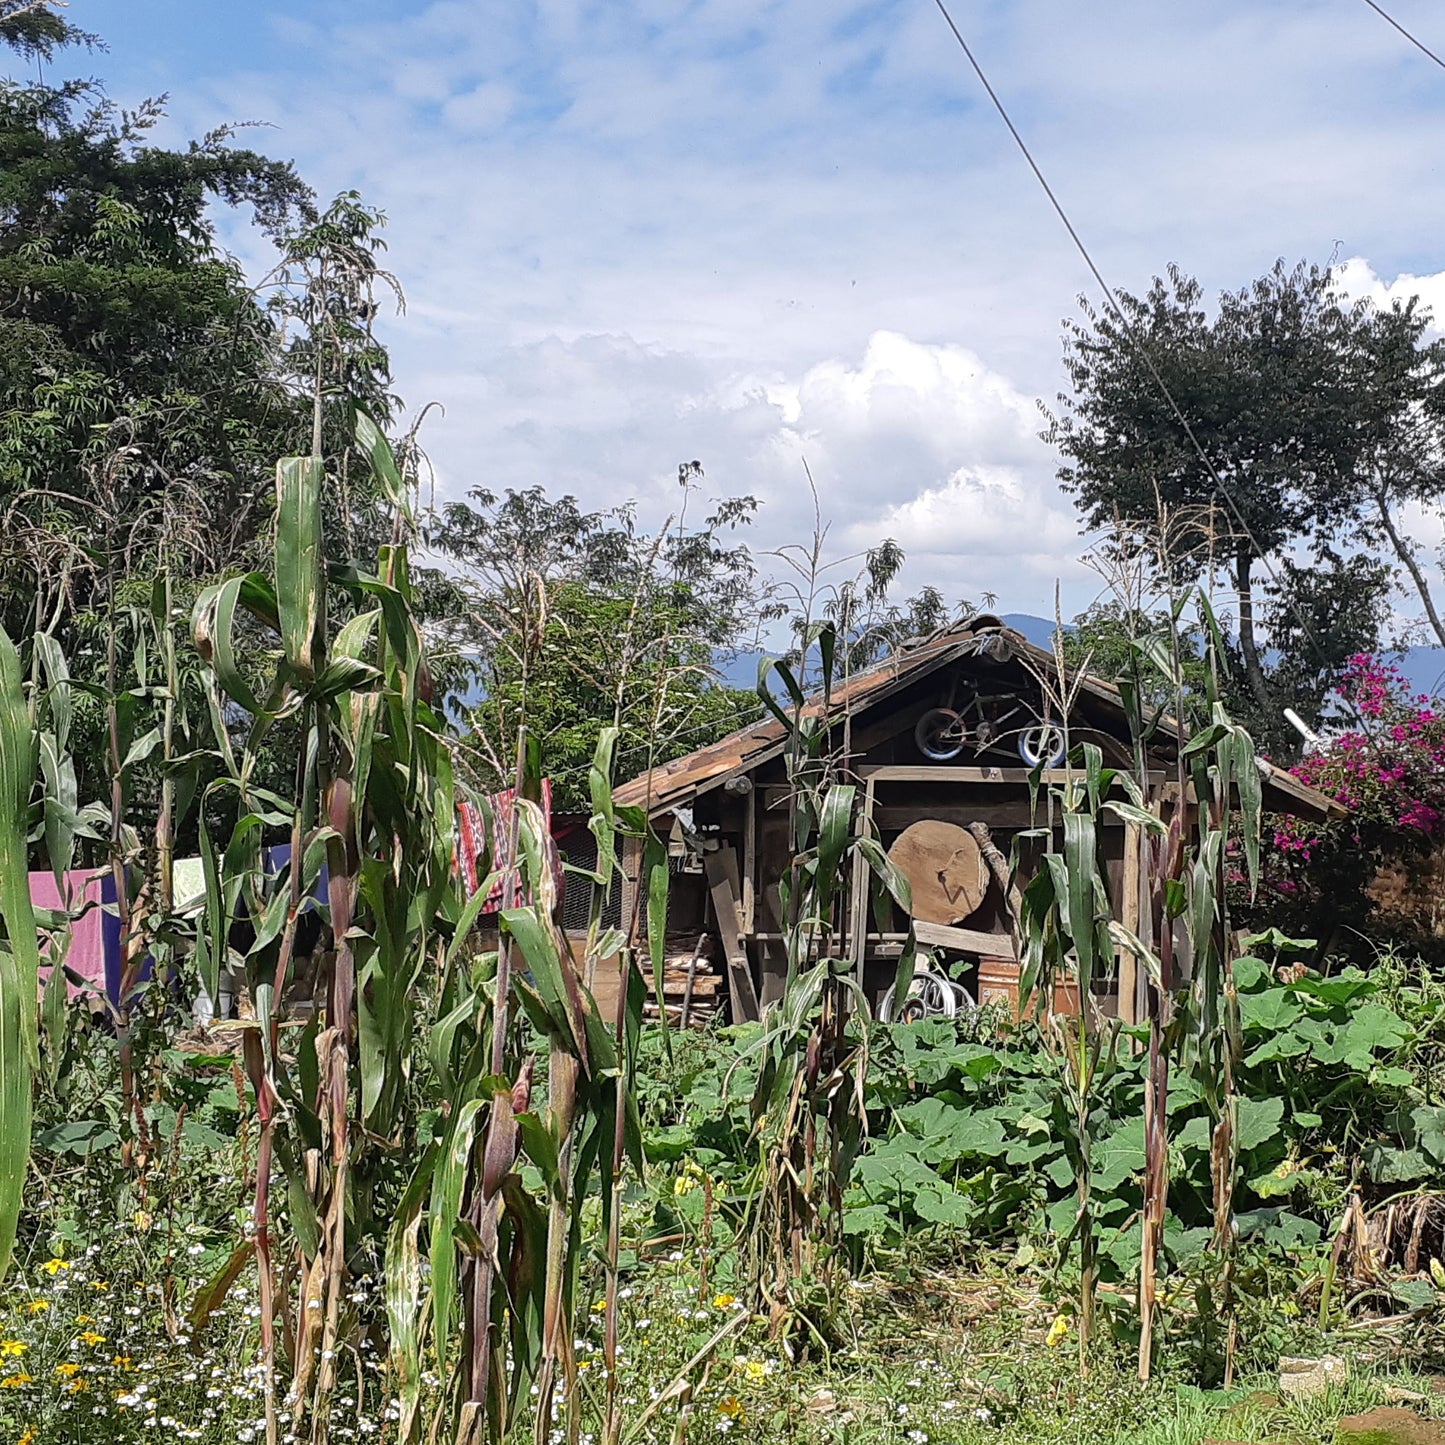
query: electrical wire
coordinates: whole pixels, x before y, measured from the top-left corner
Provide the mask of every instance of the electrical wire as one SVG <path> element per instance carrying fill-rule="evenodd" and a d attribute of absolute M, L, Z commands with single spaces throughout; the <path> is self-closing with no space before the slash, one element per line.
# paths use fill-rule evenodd
<path fill-rule="evenodd" d="M 1445 60 L 1426 45 L 1379 5 L 1375 0 L 1364 0 L 1364 3 L 1372 9 L 1410 43 L 1441 68 L 1445 70 Z"/>
<path fill-rule="evenodd" d="M 1277 587 L 1281 579 L 1248 523 L 1229 488 L 1200 442 L 1112 289 L 1044 175 L 943 0 L 934 0 L 935 4 L 1097 284 L 1138 358 L 1143 362 L 1234 519 Z M 1328 670 L 1333 666 L 1303 614 L 1282 589 L 1282 594 L 1302 633 Z"/>

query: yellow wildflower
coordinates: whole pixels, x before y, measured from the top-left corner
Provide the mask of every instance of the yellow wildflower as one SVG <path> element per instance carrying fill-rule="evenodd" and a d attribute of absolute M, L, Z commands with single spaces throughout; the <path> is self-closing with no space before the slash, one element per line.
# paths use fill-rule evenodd
<path fill-rule="evenodd" d="M 1046 1342 L 1049 1347 L 1055 1348 L 1061 1344 L 1068 1334 L 1071 1326 L 1071 1320 L 1069 1316 L 1061 1314 L 1053 1320 L 1046 1337 Z"/>
<path fill-rule="evenodd" d="M 27 1302 L 25 1307 L 27 1312 L 32 1316 L 37 1315 L 42 1313 L 50 1308 L 50 1302 L 43 1298 L 37 1298 Z"/>
<path fill-rule="evenodd" d="M 63 1378 L 69 1378 L 73 1377 L 79 1373 L 82 1367 L 80 1364 L 72 1362 L 65 1362 L 56 1366 L 54 1370 L 55 1374 Z"/>
<path fill-rule="evenodd" d="M 62 1271 L 72 1268 L 70 1262 L 58 1257 L 53 1257 L 39 1266 L 39 1267 L 53 1278 Z"/>
<path fill-rule="evenodd" d="M 95 1323 L 95 1317 L 83 1313 L 77 1315 L 75 1321 L 79 1325 L 91 1325 Z"/>
<path fill-rule="evenodd" d="M 33 1445 L 36 1438 L 35 1431 L 33 1427 L 27 1429 L 19 1439 L 16 1445 Z"/>
<path fill-rule="evenodd" d="M 712 1302 L 714 1308 L 719 1309 L 726 1309 L 731 1307 L 737 1303 L 736 1297 L 728 1293 L 719 1293 L 714 1298 Z"/>
<path fill-rule="evenodd" d="M 730 1419 L 740 1418 L 744 1413 L 744 1407 L 735 1397 L 729 1396 L 720 1401 L 718 1407 L 719 1413 Z"/>
<path fill-rule="evenodd" d="M 750 1381 L 760 1381 L 765 1378 L 768 1373 L 768 1367 L 763 1361 L 744 1358 L 737 1362 Z"/>
<path fill-rule="evenodd" d="M 604 1312 L 607 1308 L 607 1302 L 605 1298 L 596 1300 L 591 1306 L 592 1312 Z"/>
<path fill-rule="evenodd" d="M 70 1382 L 67 1388 L 70 1393 L 79 1393 L 89 1388 L 87 1380 L 81 1375 L 76 1375 Z"/>
<path fill-rule="evenodd" d="M 30 1374 L 23 1372 L 18 1372 L 0 1379 L 0 1388 L 20 1388 L 33 1382 L 33 1378 Z"/>
<path fill-rule="evenodd" d="M 83 1343 L 92 1346 L 98 1345 L 105 1342 L 105 1337 L 94 1330 L 86 1330 L 79 1337 Z"/>
<path fill-rule="evenodd" d="M 111 1365 L 125 1371 L 130 1371 L 134 1369 L 132 1357 L 125 1355 L 117 1355 L 112 1357 L 111 1361 Z"/>
<path fill-rule="evenodd" d="M 0 1340 L 0 1358 L 17 1358 L 25 1354 L 29 1347 L 26 1342 L 13 1339 Z"/>
<path fill-rule="evenodd" d="M 108 1283 L 103 1280 L 94 1280 L 90 1282 L 92 1290 L 103 1291 L 108 1290 Z"/>

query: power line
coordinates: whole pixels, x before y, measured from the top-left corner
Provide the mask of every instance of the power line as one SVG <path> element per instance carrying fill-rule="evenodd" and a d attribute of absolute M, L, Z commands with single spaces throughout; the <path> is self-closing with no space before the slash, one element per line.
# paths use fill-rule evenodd
<path fill-rule="evenodd" d="M 1445 59 L 1432 50 L 1387 12 L 1374 0 L 1363 1 L 1410 43 L 1441 68 L 1445 70 Z"/>
<path fill-rule="evenodd" d="M 1094 279 L 1138 358 L 1142 360 L 1202 464 L 1241 530 L 1277 586 L 1281 580 L 1220 473 L 1199 442 L 1191 426 L 1114 293 L 1064 209 L 950 13 L 944 0 L 933 0 Z M 1298 606 L 1282 592 L 1299 628 L 1328 670 L 1332 665 Z"/>

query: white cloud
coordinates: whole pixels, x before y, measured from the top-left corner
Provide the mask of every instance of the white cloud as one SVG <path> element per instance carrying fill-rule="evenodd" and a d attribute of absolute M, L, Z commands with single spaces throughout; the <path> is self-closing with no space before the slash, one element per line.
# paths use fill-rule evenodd
<path fill-rule="evenodd" d="M 1406 272 L 1386 281 L 1364 257 L 1355 256 L 1344 261 L 1337 269 L 1337 278 L 1342 289 L 1352 297 L 1367 298 L 1377 306 L 1385 307 L 1397 302 L 1404 303 L 1416 296 L 1432 314 L 1431 335 L 1437 337 L 1445 333 L 1445 270 L 1433 274 L 1417 275 Z"/>
<path fill-rule="evenodd" d="M 995 588 L 1005 608 L 1051 610 L 1053 576 L 1066 577 L 1066 611 L 1092 596 L 1034 402 L 1060 389 L 1059 321 L 1093 283 L 932 7 L 901 0 L 547 0 L 525 7 L 498 0 L 312 0 L 303 25 L 277 0 L 256 0 L 252 52 L 221 48 L 163 70 L 172 46 L 144 22 L 163 0 L 134 0 L 106 68 L 176 95 L 178 129 L 195 132 L 237 116 L 277 122 L 258 142 L 297 161 L 322 192 L 355 186 L 391 216 L 389 260 L 407 285 L 409 316 L 387 326 L 401 390 L 415 406 L 436 397 L 448 411 L 426 431 L 446 491 L 541 483 L 599 506 L 635 495 L 656 511 L 673 502 L 677 462 L 699 457 L 717 489 L 766 497 L 757 532 L 767 546 L 797 537 L 811 515 L 800 459 L 806 455 L 844 548 L 893 530 L 914 555 L 907 578 Z M 1111 282 L 1135 292 L 1174 259 L 1214 290 L 1242 286 L 1280 257 L 1325 259 L 1340 242 L 1350 284 L 1383 296 L 1418 286 L 1445 316 L 1445 196 L 1434 170 L 1445 139 L 1445 95 L 1435 71 L 1369 10 L 1328 0 L 1221 0 L 1209 7 L 960 0 L 956 15 Z M 1436 17 L 1427 0 L 1396 0 L 1402 22 L 1427 30 Z"/>

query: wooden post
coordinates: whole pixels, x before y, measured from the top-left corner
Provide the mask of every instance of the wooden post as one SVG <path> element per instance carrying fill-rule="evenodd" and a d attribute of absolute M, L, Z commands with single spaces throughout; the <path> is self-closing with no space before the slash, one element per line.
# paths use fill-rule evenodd
<path fill-rule="evenodd" d="M 744 928 L 738 901 L 738 868 L 736 854 L 730 844 L 704 853 L 704 865 L 727 967 L 734 1023 L 749 1022 L 760 1019 L 760 1010 L 746 947 L 743 941 Z"/>
<path fill-rule="evenodd" d="M 706 932 L 700 934 L 688 965 L 679 1022 L 681 1028 L 688 1028 L 693 993 L 698 963 L 707 938 Z M 665 1000 L 659 1000 L 659 1012 L 661 1013 L 665 1004 Z"/>
<path fill-rule="evenodd" d="M 756 877 L 758 866 L 756 810 L 756 787 L 749 787 L 745 800 L 745 818 L 742 851 L 741 903 L 744 932 L 751 934 L 756 928 Z"/>

